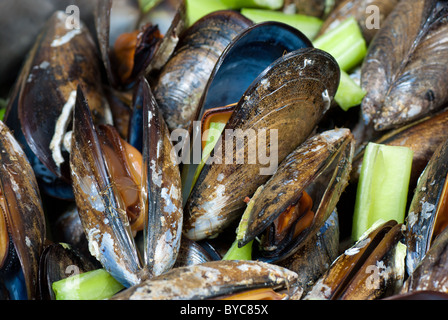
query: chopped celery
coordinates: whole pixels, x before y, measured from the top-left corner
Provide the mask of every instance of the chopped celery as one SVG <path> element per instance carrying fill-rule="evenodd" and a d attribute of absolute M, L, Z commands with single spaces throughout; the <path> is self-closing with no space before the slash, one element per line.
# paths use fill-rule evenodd
<path fill-rule="evenodd" d="M 227 6 L 232 9 L 251 8 L 269 9 L 274 10 L 280 9 L 282 8 L 284 4 L 284 0 L 221 0 L 221 2 Z"/>
<path fill-rule="evenodd" d="M 268 21 L 275 21 L 284 23 L 289 25 L 297 29 L 310 39 L 314 39 L 318 33 L 323 23 L 321 19 L 315 17 L 298 14 L 287 14 L 280 11 L 275 11 L 262 9 L 242 8 L 241 11 L 242 14 L 254 22 L 257 23 Z"/>
<path fill-rule="evenodd" d="M 67 278 L 55 282 L 51 285 L 55 294 L 56 300 L 100 300 L 109 298 L 124 288 L 124 286 L 111 276 L 108 272 L 102 269 L 95 270 L 71 276 Z"/>
<path fill-rule="evenodd" d="M 146 13 L 156 5 L 159 1 L 160 0 L 138 0 L 139 5 L 140 9 L 143 13 Z"/>
<path fill-rule="evenodd" d="M 224 10 L 230 8 L 221 2 L 221 0 L 186 0 L 186 14 L 189 27 L 194 24 L 198 20 L 204 16 L 215 11 Z"/>
<path fill-rule="evenodd" d="M 364 97 L 366 93 L 347 73 L 341 70 L 340 82 L 334 99 L 343 110 L 346 111 L 350 108 L 359 105 Z"/>
<path fill-rule="evenodd" d="M 354 212 L 352 232 L 352 237 L 355 241 L 371 226 L 379 219 L 386 221 L 391 220 L 395 220 L 399 223 L 403 223 L 405 214 L 411 169 L 413 156 L 413 152 L 410 148 L 397 146 L 389 146 L 370 142 L 365 149 L 357 191 Z"/>
<path fill-rule="evenodd" d="M 231 246 L 225 255 L 224 254 L 223 260 L 251 260 L 252 256 L 252 248 L 253 240 L 248 243 L 242 247 L 238 247 L 238 243 L 243 237 L 247 229 L 248 223 L 248 219 L 253 207 L 254 203 L 254 199 L 262 190 L 264 186 L 260 186 L 253 195 L 251 200 L 247 204 L 247 206 L 241 218 L 240 222 L 236 231 L 236 239 Z"/>
<path fill-rule="evenodd" d="M 367 51 L 367 46 L 357 21 L 353 18 L 348 18 L 335 28 L 327 32 L 313 41 L 314 46 L 331 54 L 336 60 L 342 70 L 347 72 L 361 63 L 365 56 Z"/>

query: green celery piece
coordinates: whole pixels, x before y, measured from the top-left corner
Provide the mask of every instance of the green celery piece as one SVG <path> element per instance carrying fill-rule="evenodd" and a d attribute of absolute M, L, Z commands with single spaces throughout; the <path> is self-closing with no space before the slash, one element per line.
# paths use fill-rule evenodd
<path fill-rule="evenodd" d="M 337 91 L 334 98 L 338 105 L 345 111 L 352 107 L 359 105 L 364 97 L 366 93 L 347 73 L 341 70 L 340 81 Z"/>
<path fill-rule="evenodd" d="M 186 0 L 186 10 L 187 22 L 189 26 L 193 25 L 196 21 L 200 19 L 206 15 L 215 11 L 224 10 L 229 9 L 229 7 L 219 0 Z"/>
<path fill-rule="evenodd" d="M 254 8 L 277 10 L 282 8 L 284 4 L 284 0 L 221 0 L 223 4 L 227 6 L 231 9 Z"/>
<path fill-rule="evenodd" d="M 138 0 L 139 5 L 141 13 L 146 13 L 154 7 L 160 0 Z"/>
<path fill-rule="evenodd" d="M 194 175 L 192 184 L 190 189 L 190 193 L 197 180 L 202 169 L 208 159 L 220 136 L 226 124 L 218 122 L 211 122 L 208 131 L 208 135 L 206 143 L 203 151 L 202 152 L 202 156 L 201 161 L 197 167 Z"/>
<path fill-rule="evenodd" d="M 259 23 L 267 21 L 275 21 L 284 23 L 289 25 L 297 29 L 303 33 L 307 37 L 311 40 L 315 38 L 319 31 L 323 23 L 321 19 L 315 17 L 298 14 L 287 14 L 280 11 L 276 11 L 263 9 L 241 8 L 241 13 L 255 23 Z"/>
<path fill-rule="evenodd" d="M 116 293 L 123 289 L 124 287 L 104 269 L 99 269 L 90 271 L 71 276 L 67 278 L 55 282 L 51 285 L 55 294 L 56 300 L 99 300 L 111 298 Z"/>
<path fill-rule="evenodd" d="M 239 249 L 238 245 L 238 241 L 236 239 L 223 257 L 222 260 L 251 260 L 252 258 L 252 246 L 253 240 L 248 243 Z"/>
<path fill-rule="evenodd" d="M 247 229 L 249 216 L 252 210 L 254 203 L 254 198 L 263 190 L 263 186 L 259 186 L 256 191 L 248 203 L 244 212 L 241 218 L 240 222 L 236 231 L 236 239 L 231 246 L 222 259 L 225 260 L 251 260 L 252 256 L 252 248 L 253 240 L 248 243 L 239 249 L 238 244 L 238 240 L 242 239 Z"/>
<path fill-rule="evenodd" d="M 404 222 L 407 199 L 413 156 L 413 152 L 410 148 L 397 146 L 389 146 L 370 142 L 365 149 L 357 190 L 353 220 L 352 237 L 355 241 L 378 220 L 394 220 L 400 223 Z"/>
<path fill-rule="evenodd" d="M 367 47 L 366 43 L 356 19 L 352 17 L 347 19 L 340 24 L 338 26 L 322 35 L 313 41 L 314 46 L 331 54 L 336 60 L 342 70 L 347 72 L 362 62 L 367 52 Z"/>

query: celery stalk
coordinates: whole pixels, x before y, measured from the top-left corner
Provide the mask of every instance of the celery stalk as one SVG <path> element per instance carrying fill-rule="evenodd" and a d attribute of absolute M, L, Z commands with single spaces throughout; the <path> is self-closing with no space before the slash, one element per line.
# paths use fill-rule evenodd
<path fill-rule="evenodd" d="M 160 0 L 138 0 L 139 5 L 140 9 L 143 13 L 146 13 L 154 7 L 159 1 Z"/>
<path fill-rule="evenodd" d="M 359 105 L 364 97 L 366 93 L 347 73 L 341 70 L 340 81 L 337 91 L 334 98 L 340 107 L 345 111 L 352 107 Z"/>
<path fill-rule="evenodd" d="M 284 23 L 289 25 L 297 29 L 310 39 L 314 39 L 319 31 L 323 23 L 321 19 L 315 17 L 298 14 L 287 14 L 280 11 L 276 11 L 261 9 L 246 8 L 242 8 L 241 13 L 255 23 L 259 23 L 267 21 L 275 21 Z"/>
<path fill-rule="evenodd" d="M 284 4 L 284 0 L 221 0 L 223 4 L 227 5 L 230 9 L 252 8 L 269 9 L 273 10 L 277 10 L 282 8 Z"/>
<path fill-rule="evenodd" d="M 189 26 L 193 25 L 195 22 L 204 16 L 215 11 L 225 10 L 230 8 L 219 0 L 186 0 L 186 10 L 187 22 Z"/>
<path fill-rule="evenodd" d="M 371 226 L 379 219 L 386 221 L 391 220 L 395 220 L 399 223 L 403 223 L 405 214 L 411 169 L 413 156 L 413 152 L 410 148 L 377 144 L 371 142 L 366 146 L 357 190 L 353 221 L 352 237 L 355 241 Z"/>
<path fill-rule="evenodd" d="M 108 272 L 102 269 L 95 270 L 71 276 L 67 278 L 55 282 L 51 285 L 55 294 L 56 300 L 100 300 L 110 298 L 125 287 L 112 277 Z"/>
<path fill-rule="evenodd" d="M 247 229 L 248 224 L 249 216 L 252 210 L 254 204 L 254 200 L 262 190 L 264 186 L 260 186 L 256 191 L 248 203 L 244 212 L 241 218 L 240 222 L 236 231 L 236 239 L 231 246 L 224 256 L 222 260 L 251 260 L 252 254 L 252 248 L 253 240 L 248 243 L 242 247 L 238 247 L 238 243 L 243 237 Z"/>
<path fill-rule="evenodd" d="M 364 58 L 367 51 L 367 46 L 362 34 L 361 30 L 357 22 L 354 18 L 348 18 L 335 28 L 327 32 L 313 41 L 314 46 L 331 54 L 336 60 L 342 70 L 348 72 L 354 67 L 360 64 Z"/>

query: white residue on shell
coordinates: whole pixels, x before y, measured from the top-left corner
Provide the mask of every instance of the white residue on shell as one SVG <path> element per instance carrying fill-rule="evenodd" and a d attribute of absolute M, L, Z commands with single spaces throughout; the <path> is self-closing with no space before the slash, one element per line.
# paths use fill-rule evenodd
<path fill-rule="evenodd" d="M 54 39 L 51 44 L 51 47 L 56 47 L 61 46 L 69 42 L 77 35 L 81 34 L 83 30 L 79 29 L 73 29 L 69 31 L 64 35 L 60 37 Z"/>
<path fill-rule="evenodd" d="M 72 111 L 74 107 L 76 99 L 76 90 L 73 90 L 70 94 L 66 102 L 63 107 L 60 115 L 57 120 L 55 127 L 54 134 L 50 143 L 49 147 L 52 152 L 52 157 L 54 161 L 58 167 L 65 161 L 62 155 L 61 146 L 69 122 L 71 118 Z"/>
<path fill-rule="evenodd" d="M 153 182 L 156 186 L 161 187 L 162 183 L 162 170 L 159 168 L 157 168 L 156 163 L 154 160 L 151 160 L 151 167 L 150 165 L 151 173 L 151 177 Z"/>

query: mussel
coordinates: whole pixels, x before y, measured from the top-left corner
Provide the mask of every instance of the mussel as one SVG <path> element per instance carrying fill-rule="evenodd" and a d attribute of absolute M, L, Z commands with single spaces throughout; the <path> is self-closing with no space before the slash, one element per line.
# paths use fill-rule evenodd
<path fill-rule="evenodd" d="M 407 224 L 406 243 L 408 250 L 406 265 L 408 274 L 412 274 L 416 267 L 425 256 L 432 244 L 434 240 L 447 226 L 446 202 L 447 192 L 447 183 L 448 169 L 447 165 L 448 149 L 448 140 L 446 140 L 438 146 L 418 180 L 409 209 L 406 220 Z"/>
<path fill-rule="evenodd" d="M 140 285 L 129 288 L 115 295 L 112 300 L 193 300 L 217 298 L 223 296 L 233 293 L 265 287 L 278 288 L 289 290 L 297 275 L 293 272 L 281 267 L 275 265 L 254 261 L 238 261 L 234 260 L 226 261 L 222 260 L 203 263 L 191 266 L 175 268 L 168 272 L 152 279 L 142 282 Z"/>
<path fill-rule="evenodd" d="M 198 240 L 217 234 L 240 216 L 245 206 L 244 198 L 251 197 L 259 186 L 268 180 L 280 162 L 309 136 L 323 115 L 328 109 L 339 82 L 339 68 L 333 57 L 327 53 L 313 48 L 305 48 L 288 53 L 275 61 L 257 77 L 241 98 L 227 123 L 221 136 L 216 145 L 214 154 L 204 166 L 191 192 L 184 209 L 185 215 L 184 232 L 189 238 Z M 258 144 L 260 151 L 264 152 L 265 158 L 268 154 L 278 163 L 263 163 L 263 159 L 248 159 L 258 154 L 252 148 Z M 233 144 L 236 137 L 237 143 Z M 219 154 L 216 150 L 222 150 Z"/>
<path fill-rule="evenodd" d="M 1 286 L 5 286 L 8 292 L 8 299 L 15 300 L 37 299 L 39 295 L 38 290 L 38 279 L 39 261 L 46 237 L 46 229 L 45 218 L 39 188 L 33 171 L 24 152 L 8 128 L 0 120 L 0 205 L 1 209 L 0 220 L 0 280 Z"/>
<path fill-rule="evenodd" d="M 405 250 L 402 242 L 404 238 L 403 225 L 391 220 L 386 222 L 378 221 L 351 247 L 346 250 L 336 259 L 328 270 L 314 285 L 310 291 L 304 299 L 363 300 L 380 299 L 399 292 L 405 276 Z"/>
<path fill-rule="evenodd" d="M 448 55 L 446 49 L 448 45 L 448 5 L 446 1 L 427 1 L 414 0 L 410 1 L 400 1 L 386 19 L 370 45 L 362 67 L 361 84 L 363 88 L 367 93 L 362 102 L 362 114 L 365 122 L 373 125 L 376 130 L 386 130 L 412 121 L 439 110 L 448 103 L 448 94 L 446 88 L 448 81 L 448 73 L 447 69 Z"/>
<path fill-rule="evenodd" d="M 316 234 L 328 219 L 335 208 L 341 194 L 347 185 L 354 149 L 354 139 L 349 129 L 336 129 L 323 132 L 312 137 L 307 140 L 285 158 L 271 178 L 264 185 L 260 187 L 252 198 L 253 204 L 249 209 L 245 211 L 243 219 L 247 219 L 247 229 L 239 238 L 239 246 L 243 246 L 256 237 L 260 237 L 259 259 L 271 262 L 282 260 L 293 254 L 311 237 Z"/>
<path fill-rule="evenodd" d="M 132 160 L 126 169 L 125 157 L 129 157 L 128 151 L 114 152 L 111 145 L 115 142 L 102 136 L 94 126 L 81 88 L 78 89 L 74 118 L 71 156 L 71 166 L 74 192 L 79 214 L 88 240 L 90 251 L 114 277 L 126 287 L 136 284 L 146 278 L 163 273 L 174 265 L 179 248 L 182 228 L 182 202 L 180 188 L 180 177 L 179 168 L 172 153 L 172 145 L 169 139 L 168 130 L 158 110 L 157 105 L 146 80 L 142 79 L 136 84 L 143 89 L 136 91 L 144 94 L 143 115 L 143 149 L 141 162 Z M 143 259 L 141 260 L 132 235 L 141 228 L 145 237 Z M 139 223 L 142 227 L 132 230 L 130 224 L 134 221 Z"/>
<path fill-rule="evenodd" d="M 95 123 L 112 123 L 112 119 L 108 105 L 103 96 L 99 58 L 93 39 L 85 26 L 81 24 L 79 29 L 67 29 L 66 25 L 67 15 L 61 11 L 57 11 L 49 19 L 37 39 L 23 67 L 11 97 L 5 117 L 5 123 L 12 129 L 17 140 L 23 144 L 26 154 L 36 173 L 39 183 L 49 194 L 64 198 L 72 198 L 71 189 L 64 193 L 52 186 L 57 185 L 62 185 L 69 189 L 70 177 L 70 171 L 68 163 L 67 129 L 71 122 L 71 112 L 73 108 L 78 84 L 86 87 L 85 93 L 89 101 Z M 41 88 L 45 83 L 45 89 Z"/>

